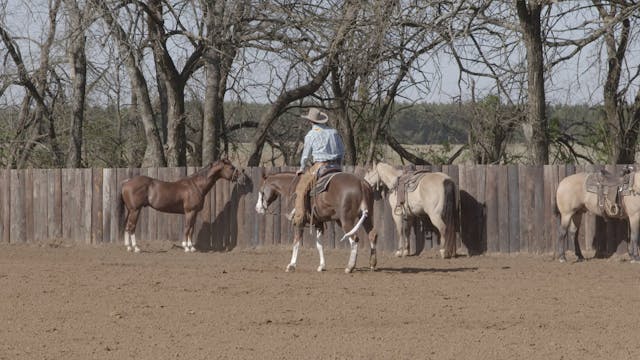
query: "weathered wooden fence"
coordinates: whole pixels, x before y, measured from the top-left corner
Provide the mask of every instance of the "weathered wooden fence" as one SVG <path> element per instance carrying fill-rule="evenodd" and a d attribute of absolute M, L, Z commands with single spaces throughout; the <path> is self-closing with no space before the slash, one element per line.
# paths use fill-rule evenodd
<path fill-rule="evenodd" d="M 196 168 L 148 168 L 142 169 L 121 168 L 117 169 L 48 169 L 0 170 L 0 242 L 43 242 L 60 241 L 90 244 L 122 242 L 122 210 L 118 205 L 120 184 L 126 178 L 140 174 L 170 181 L 193 173 Z M 556 249 L 558 220 L 553 213 L 555 194 L 559 180 L 572 173 L 599 169 L 605 166 L 548 165 L 542 166 L 511 165 L 507 166 L 458 165 L 448 166 L 418 167 L 448 173 L 459 186 L 461 202 L 461 243 L 472 254 L 488 252 L 512 253 L 516 252 L 549 253 Z M 292 238 L 292 227 L 284 217 L 283 204 L 279 201 L 272 205 L 268 215 L 258 215 L 254 209 L 263 168 L 247 168 L 248 181 L 242 186 L 223 180 L 218 181 L 207 198 L 203 211 L 199 214 L 195 232 L 198 247 L 205 250 L 225 250 L 250 247 L 289 244 Z M 606 221 L 588 214 L 583 221 L 579 239 L 584 249 L 590 249 L 603 256 L 626 250 L 628 231 L 625 221 Z M 146 208 L 141 214 L 136 234 L 140 244 L 154 239 L 179 241 L 183 239 L 183 216 L 161 213 Z M 379 234 L 379 248 L 384 251 L 395 250 L 397 239 L 388 204 L 383 194 L 376 199 L 374 223 Z M 438 246 L 437 239 L 429 230 L 429 223 L 425 221 L 417 224 L 411 240 L 412 250 L 418 252 Z M 330 225 L 324 243 L 329 247 L 344 247 L 337 241 L 343 233 L 337 226 Z M 309 232 L 305 231 L 305 246 L 313 245 Z M 365 170 L 349 168 L 345 170 L 361 175 Z M 611 171 L 617 171 L 616 166 L 606 166 Z M 268 171 L 282 170 L 274 167 Z"/>

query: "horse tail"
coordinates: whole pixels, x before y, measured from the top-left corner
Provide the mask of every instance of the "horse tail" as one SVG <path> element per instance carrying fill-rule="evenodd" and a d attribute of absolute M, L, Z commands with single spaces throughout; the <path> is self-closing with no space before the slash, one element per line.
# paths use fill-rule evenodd
<path fill-rule="evenodd" d="M 450 179 L 445 179 L 443 184 L 445 201 L 442 214 L 442 218 L 446 225 L 446 229 L 445 234 L 442 234 L 445 242 L 445 253 L 455 257 L 457 244 L 456 243 L 456 233 L 459 225 L 458 202 L 458 196 L 455 183 Z"/>
<path fill-rule="evenodd" d="M 363 195 L 361 200 L 360 207 L 360 217 L 358 221 L 354 227 L 348 232 L 344 234 L 340 241 L 341 242 L 347 238 L 355 234 L 359 229 L 367 218 L 373 216 L 373 193 L 369 185 L 365 182 L 361 180 L 361 191 Z"/>
<path fill-rule="evenodd" d="M 117 211 L 119 234 L 117 235 L 124 235 L 126 216 L 125 211 L 128 211 L 125 208 L 124 199 L 122 194 L 122 190 L 123 186 L 129 179 L 127 179 L 120 183 L 117 189 Z"/>

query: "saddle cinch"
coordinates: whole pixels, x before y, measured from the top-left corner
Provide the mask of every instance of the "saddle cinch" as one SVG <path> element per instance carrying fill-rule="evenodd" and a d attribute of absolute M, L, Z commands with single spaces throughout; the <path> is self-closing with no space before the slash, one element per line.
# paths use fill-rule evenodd
<path fill-rule="evenodd" d="M 409 172 L 402 175 L 398 178 L 395 189 L 397 196 L 396 207 L 395 205 L 394 211 L 397 215 L 404 214 L 404 204 L 408 193 L 415 191 L 423 176 L 431 171 L 425 170 L 418 170 L 420 171 Z"/>
<path fill-rule="evenodd" d="M 631 195 L 634 182 L 634 173 L 630 173 L 631 170 L 627 168 L 623 170 L 622 174 L 618 175 L 610 173 L 606 170 L 602 170 L 589 174 L 585 181 L 585 187 L 588 192 L 597 194 L 597 200 L 598 206 L 608 217 L 621 218 L 626 217 L 626 213 L 624 208 L 623 201 L 624 196 Z"/>

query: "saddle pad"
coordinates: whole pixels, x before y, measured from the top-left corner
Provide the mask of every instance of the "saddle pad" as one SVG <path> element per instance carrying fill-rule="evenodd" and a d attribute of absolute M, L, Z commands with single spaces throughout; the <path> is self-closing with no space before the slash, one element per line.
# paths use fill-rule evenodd
<path fill-rule="evenodd" d="M 334 176 L 341 173 L 342 172 L 331 172 L 325 175 L 324 175 L 317 180 L 312 188 L 309 193 L 310 196 L 316 196 L 326 190 L 330 182 Z"/>

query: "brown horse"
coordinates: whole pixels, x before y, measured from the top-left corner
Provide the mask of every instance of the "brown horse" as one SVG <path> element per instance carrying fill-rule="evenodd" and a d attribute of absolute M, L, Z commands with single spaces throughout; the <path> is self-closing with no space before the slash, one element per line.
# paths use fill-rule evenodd
<path fill-rule="evenodd" d="M 578 239 L 578 234 L 583 214 L 587 211 L 599 216 L 609 217 L 605 209 L 598 204 L 598 193 L 587 191 L 587 178 L 591 173 L 580 172 L 566 177 L 560 181 L 556 194 L 556 209 L 560 219 L 558 247 L 558 258 L 560 262 L 566 262 L 565 251 L 567 237 L 573 237 L 575 252 L 578 261 L 583 261 L 584 257 L 581 251 Z M 628 251 L 632 263 L 640 262 L 640 258 L 638 254 L 638 241 L 640 222 L 640 177 L 637 172 L 631 172 L 628 176 L 632 177 L 633 183 L 628 195 L 620 194 L 622 207 L 621 215 L 629 219 L 630 231 L 630 241 Z"/>
<path fill-rule="evenodd" d="M 373 226 L 373 192 L 369 185 L 361 179 L 351 174 L 342 172 L 334 175 L 324 192 L 312 197 L 312 205 L 314 212 L 312 219 L 313 225 L 317 231 L 316 245 L 320 258 L 320 264 L 316 271 L 325 271 L 325 262 L 321 237 L 326 222 L 334 220 L 341 226 L 345 233 L 341 241 L 348 237 L 351 245 L 350 257 L 345 272 L 350 273 L 355 268 L 359 238 L 356 234 L 361 225 L 367 234 L 371 249 L 369 262 L 371 270 L 375 270 L 377 262 L 376 251 L 377 234 Z M 298 178 L 294 172 L 284 172 L 265 176 L 263 173 L 263 183 L 259 191 L 256 211 L 262 214 L 266 213 L 268 206 L 280 195 L 293 193 Z M 293 243 L 293 249 L 291 261 L 286 268 L 287 273 L 296 269 L 298 252 L 305 224 L 296 228 Z"/>
<path fill-rule="evenodd" d="M 224 159 L 211 163 L 196 173 L 187 177 L 174 182 L 167 182 L 158 180 L 145 176 L 136 176 L 122 182 L 121 201 L 126 206 L 127 210 L 124 240 L 127 251 L 139 252 L 135 237 L 135 231 L 140 210 L 147 205 L 161 212 L 180 214 L 185 214 L 184 234 L 186 239 L 182 243 L 185 252 L 194 252 L 195 248 L 192 241 L 193 229 L 197 214 L 203 207 L 205 197 L 219 178 L 234 181 L 238 179 L 239 172 L 229 160 Z"/>
<path fill-rule="evenodd" d="M 457 193 L 456 185 L 448 175 L 440 172 L 424 173 L 415 190 L 406 194 L 406 200 L 401 208 L 392 210 L 392 216 L 396 226 L 399 242 L 398 249 L 394 255 L 399 256 L 405 256 L 409 254 L 409 244 L 408 240 L 412 224 L 417 216 L 427 215 L 439 233 L 441 246 L 440 253 L 443 258 L 449 258 L 456 255 L 456 228 L 458 212 Z M 390 190 L 388 200 L 392 208 L 395 208 L 397 200 L 397 182 L 403 171 L 385 163 L 377 163 L 365 176 L 365 180 L 373 186 L 384 185 Z"/>

